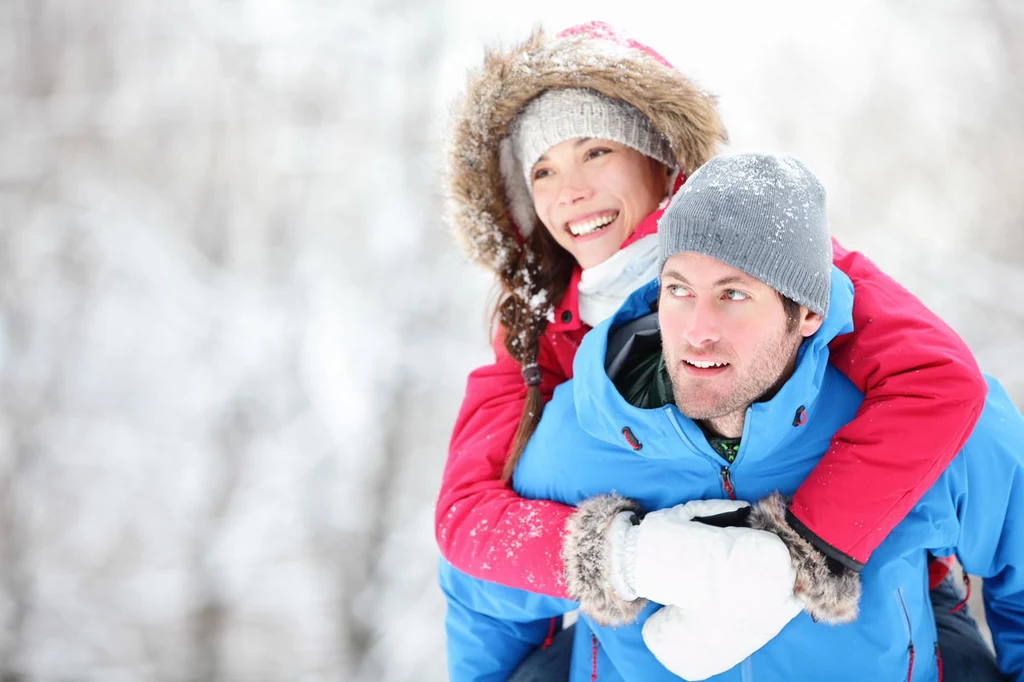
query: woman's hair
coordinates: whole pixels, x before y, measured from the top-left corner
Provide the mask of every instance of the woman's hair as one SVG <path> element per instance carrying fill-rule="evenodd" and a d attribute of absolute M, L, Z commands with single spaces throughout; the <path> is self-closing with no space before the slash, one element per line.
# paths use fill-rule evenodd
<path fill-rule="evenodd" d="M 541 377 L 538 362 L 539 340 L 545 330 L 550 310 L 563 296 L 568 286 L 575 264 L 574 258 L 558 244 L 543 226 L 538 225 L 526 240 L 518 261 L 502 271 L 499 276 L 501 291 L 492 317 L 503 329 L 505 347 L 510 356 L 520 364 L 527 389 L 527 397 L 511 449 L 503 471 L 503 480 L 510 481 L 516 464 L 539 421 L 543 406 L 540 384 Z"/>
<path fill-rule="evenodd" d="M 527 397 L 511 449 L 503 471 L 503 480 L 510 481 L 517 462 L 538 424 L 543 407 L 540 385 L 541 376 L 538 364 L 539 340 L 547 325 L 549 311 L 565 294 L 576 263 L 574 257 L 558 244 L 539 220 L 520 250 L 519 261 L 501 273 L 498 280 L 501 288 L 492 317 L 492 326 L 495 321 L 503 328 L 505 349 L 519 363 L 527 389 Z M 672 173 L 674 169 L 655 159 L 647 156 L 649 162 Z"/>

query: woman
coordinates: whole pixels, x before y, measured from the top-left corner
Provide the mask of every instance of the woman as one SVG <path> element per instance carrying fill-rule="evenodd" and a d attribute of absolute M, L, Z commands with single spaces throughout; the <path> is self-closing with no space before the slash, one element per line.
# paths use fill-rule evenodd
<path fill-rule="evenodd" d="M 568 586 L 562 552 L 567 526 L 576 510 L 553 502 L 520 499 L 508 485 L 516 462 L 554 388 L 572 376 L 572 357 L 584 333 L 613 312 L 630 291 L 656 275 L 653 245 L 665 198 L 714 153 L 726 135 L 711 98 L 688 82 L 652 49 L 616 36 L 606 25 L 589 23 L 550 39 L 539 33 L 509 52 L 489 52 L 484 68 L 472 75 L 452 141 L 450 221 L 474 258 L 496 273 L 503 293 L 496 309 L 495 363 L 472 372 L 454 432 L 436 511 L 437 538 L 446 560 L 469 575 L 536 592 L 579 600 L 588 587 L 571 577 Z M 832 343 L 832 360 L 866 395 L 858 417 L 838 433 L 827 454 L 796 494 L 784 517 L 811 557 L 796 568 L 810 576 L 818 566 L 843 599 L 811 601 L 816 616 L 837 623 L 854 617 L 858 569 L 963 445 L 980 411 L 986 388 L 966 347 L 946 326 L 863 257 L 834 243 L 834 263 L 851 277 L 856 289 L 855 332 Z M 729 495 L 729 443 L 722 443 L 722 494 Z"/>

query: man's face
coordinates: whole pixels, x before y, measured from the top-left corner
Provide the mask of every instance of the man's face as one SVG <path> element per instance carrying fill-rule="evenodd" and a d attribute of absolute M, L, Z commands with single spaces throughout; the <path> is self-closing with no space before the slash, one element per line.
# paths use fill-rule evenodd
<path fill-rule="evenodd" d="M 791 374 L 797 351 L 802 340 L 816 331 L 822 322 L 820 317 L 801 306 L 798 319 L 788 321 L 780 295 L 766 284 L 733 267 L 701 254 L 687 252 L 675 255 L 666 261 L 661 276 L 659 314 L 664 355 L 677 406 L 684 415 L 694 420 L 716 420 L 743 415 L 750 404 L 776 388 Z"/>

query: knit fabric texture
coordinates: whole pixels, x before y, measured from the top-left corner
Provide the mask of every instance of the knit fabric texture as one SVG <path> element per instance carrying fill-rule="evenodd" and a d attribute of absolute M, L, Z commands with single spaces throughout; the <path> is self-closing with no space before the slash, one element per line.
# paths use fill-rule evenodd
<path fill-rule="evenodd" d="M 828 309 L 832 262 L 832 249 L 826 214 L 826 193 L 821 183 L 802 162 L 792 156 L 748 153 L 714 157 L 696 171 L 678 191 L 659 223 L 660 273 L 669 257 L 684 251 L 704 254 L 740 270 L 765 283 L 780 293 L 824 317 Z"/>
<path fill-rule="evenodd" d="M 511 125 L 510 138 L 521 167 L 526 186 L 532 197 L 531 175 L 534 164 L 552 147 L 567 140 L 578 138 L 593 138 L 613 141 L 635 150 L 672 168 L 676 166 L 669 142 L 640 111 L 627 103 L 609 98 L 588 89 L 571 88 L 547 90 L 527 104 Z M 506 183 L 516 179 L 506 178 Z"/>

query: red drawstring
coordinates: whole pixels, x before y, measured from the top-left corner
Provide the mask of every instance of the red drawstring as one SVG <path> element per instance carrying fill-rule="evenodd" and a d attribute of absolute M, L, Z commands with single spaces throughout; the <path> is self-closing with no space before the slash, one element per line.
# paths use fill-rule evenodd
<path fill-rule="evenodd" d="M 915 655 L 913 643 L 910 643 L 908 647 L 909 653 L 909 661 L 907 678 L 907 682 L 911 682 L 912 678 L 914 662 Z"/>
<path fill-rule="evenodd" d="M 969 575 L 964 571 L 963 576 L 966 594 L 964 598 L 955 606 L 948 610 L 952 613 L 955 613 L 961 610 L 967 603 L 970 597 L 971 591 L 971 585 Z"/>
<path fill-rule="evenodd" d="M 941 655 L 938 643 L 935 643 L 935 654 L 937 666 L 938 676 L 937 682 L 943 682 L 943 667 Z"/>
<path fill-rule="evenodd" d="M 541 650 L 547 649 L 552 643 L 553 638 L 555 631 L 556 624 L 556 620 L 553 616 L 550 620 L 548 633 L 541 646 Z"/>
<path fill-rule="evenodd" d="M 597 678 L 597 667 L 598 645 L 596 637 L 592 632 L 591 636 L 592 642 L 592 667 L 591 682 L 596 682 Z"/>

